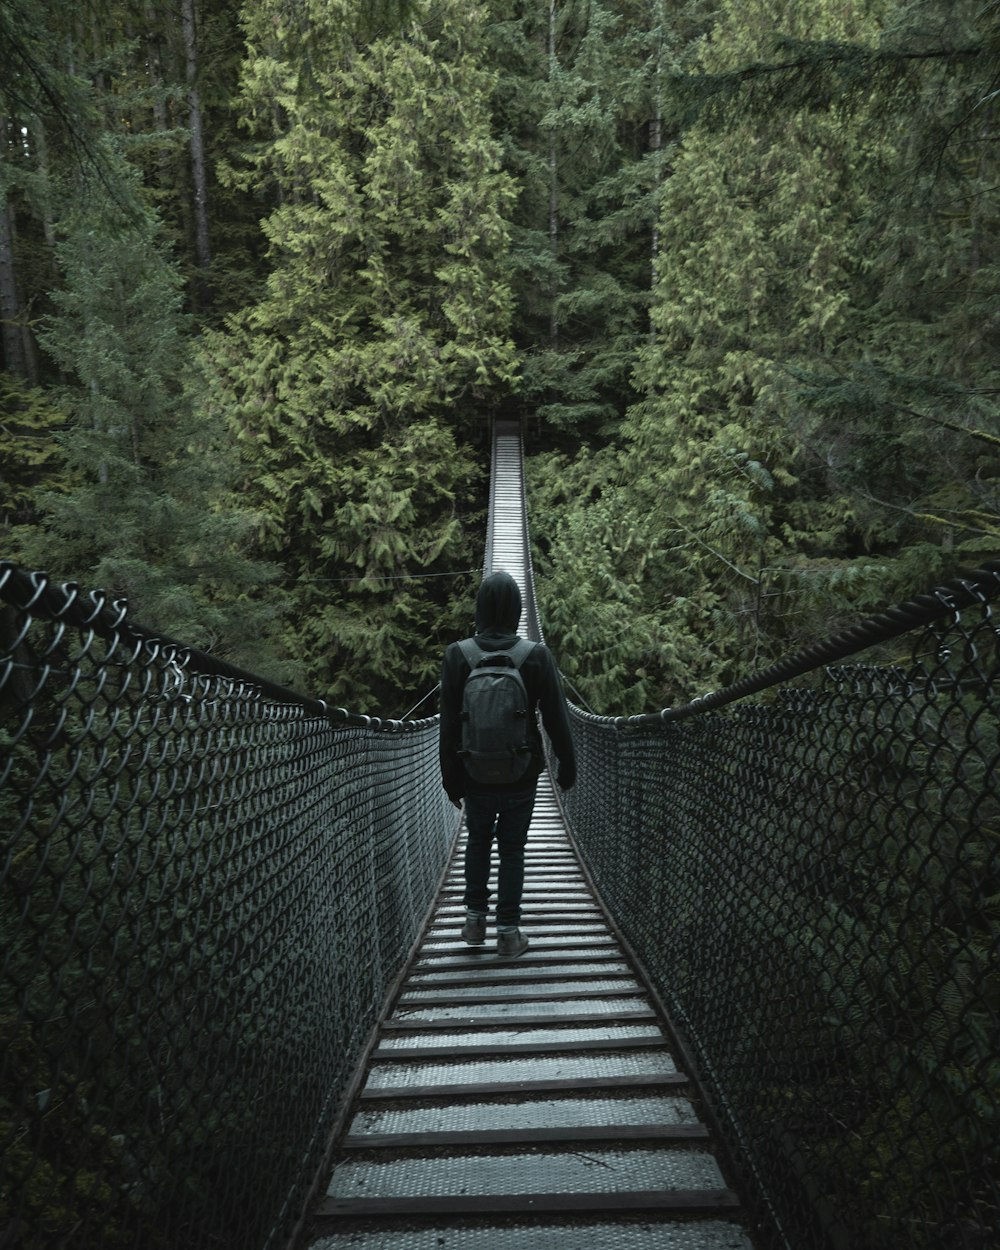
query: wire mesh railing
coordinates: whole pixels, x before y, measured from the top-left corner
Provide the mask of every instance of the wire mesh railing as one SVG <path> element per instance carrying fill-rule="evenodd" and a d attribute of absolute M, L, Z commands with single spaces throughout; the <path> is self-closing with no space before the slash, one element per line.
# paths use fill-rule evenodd
<path fill-rule="evenodd" d="M 329 709 L 130 624 L 124 606 L 1 564 L 0 583 L 0 1244 L 24 1250 L 69 1246 L 74 1250 L 262 1250 L 287 1244 L 322 1169 L 333 1129 L 376 1017 L 421 928 L 453 841 L 455 822 L 438 778 L 436 721 L 384 722 Z"/>
<path fill-rule="evenodd" d="M 1000 561 L 788 660 L 756 679 L 661 715 L 613 719 L 575 712 L 580 781 L 566 801 L 577 841 L 605 901 L 652 976 L 711 1096 L 718 1119 L 747 1172 L 761 1225 L 792 1250 L 985 1250 L 996 1247 L 1000 1218 L 1000 822 L 997 706 L 1000 629 L 989 604 L 1000 590 Z M 854 654 L 854 662 L 831 666 L 826 662 Z"/>

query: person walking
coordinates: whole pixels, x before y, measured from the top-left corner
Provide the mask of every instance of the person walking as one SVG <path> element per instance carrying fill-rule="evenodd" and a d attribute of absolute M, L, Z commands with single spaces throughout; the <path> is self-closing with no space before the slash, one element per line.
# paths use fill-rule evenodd
<path fill-rule="evenodd" d="M 524 876 L 524 852 L 544 757 L 536 714 L 538 710 L 558 761 L 557 784 L 565 791 L 576 781 L 576 762 L 565 698 L 553 656 L 543 644 L 527 644 L 516 635 L 522 607 L 519 585 L 509 573 L 499 571 L 484 579 L 479 589 L 476 604 L 476 634 L 470 642 L 451 644 L 444 653 L 440 697 L 440 766 L 443 786 L 453 804 L 460 808 L 464 798 L 467 833 L 464 864 L 466 918 L 460 935 L 468 945 L 484 945 L 490 895 L 488 886 L 494 837 L 499 851 L 496 916 L 498 955 L 515 958 L 527 949 L 528 940 L 519 927 Z M 516 779 L 495 783 L 471 777 L 463 751 L 463 694 L 477 654 L 486 653 L 486 664 L 492 664 L 492 653 L 510 652 L 517 661 L 527 698 L 526 768 Z"/>

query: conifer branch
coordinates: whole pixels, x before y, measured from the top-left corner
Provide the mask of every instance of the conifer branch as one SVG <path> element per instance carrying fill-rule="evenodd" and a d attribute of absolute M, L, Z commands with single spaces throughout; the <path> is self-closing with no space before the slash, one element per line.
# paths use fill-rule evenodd
<path fill-rule="evenodd" d="M 1000 537 L 1000 525 L 994 527 L 990 524 L 993 519 L 986 514 L 968 510 L 945 517 L 881 499 L 857 486 L 856 490 L 859 495 L 877 506 L 900 512 L 919 521 L 960 529 L 968 533 L 980 536 L 993 537 Z M 962 517 L 985 517 L 985 524 L 974 525 L 960 519 Z"/>
<path fill-rule="evenodd" d="M 674 81 L 680 83 L 717 84 L 716 93 L 721 92 L 731 85 L 737 85 L 770 75 L 785 74 L 803 70 L 815 70 L 822 67 L 854 66 L 858 68 L 891 66 L 913 61 L 970 59 L 981 55 L 985 50 L 984 45 L 978 44 L 955 48 L 941 48 L 922 51 L 893 50 L 868 51 L 851 44 L 814 44 L 818 54 L 779 62 L 753 62 L 740 69 L 717 74 L 674 74 Z"/>
<path fill-rule="evenodd" d="M 994 447 L 1000 446 L 1000 437 L 988 433 L 982 430 L 969 428 L 947 419 L 938 417 L 912 409 L 904 405 L 889 401 L 891 406 L 898 411 L 925 421 L 943 428 L 967 435 Z"/>
<path fill-rule="evenodd" d="M 755 586 L 760 586 L 760 579 L 754 577 L 741 569 L 716 549 L 709 544 L 696 533 L 674 516 L 667 517 L 680 529 L 689 535 L 693 540 L 719 559 L 734 572 Z"/>
<path fill-rule="evenodd" d="M 801 54 L 775 62 L 755 61 L 735 70 L 712 74 L 675 73 L 671 77 L 681 94 L 691 97 L 694 109 L 731 102 L 743 87 L 786 78 L 791 88 L 806 89 L 815 104 L 826 98 L 819 75 L 829 72 L 847 95 L 852 90 L 870 92 L 873 79 L 881 73 L 901 73 L 906 66 L 930 62 L 961 62 L 975 60 L 988 50 L 984 43 L 926 49 L 868 49 L 855 44 L 828 42 L 810 43 L 785 39 L 776 41 L 776 49 L 795 48 Z"/>

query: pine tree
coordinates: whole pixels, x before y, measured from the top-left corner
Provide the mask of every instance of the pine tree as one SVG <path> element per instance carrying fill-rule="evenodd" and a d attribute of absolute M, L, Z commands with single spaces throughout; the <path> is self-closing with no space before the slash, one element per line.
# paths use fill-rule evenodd
<path fill-rule="evenodd" d="M 552 0 L 546 7 L 497 2 L 492 33 L 497 61 L 503 66 L 495 102 L 508 164 L 520 180 L 512 249 L 518 302 L 515 326 L 523 361 L 521 407 L 546 424 L 549 436 L 610 435 L 634 395 L 630 383 L 633 355 L 646 330 L 650 250 L 655 218 L 655 193 L 665 151 L 649 128 L 662 30 L 656 5 L 612 6 L 601 1 Z"/>
<path fill-rule="evenodd" d="M 802 462 L 790 423 L 793 418 L 786 369 L 790 360 L 817 353 L 851 332 L 851 283 L 862 278 L 848 245 L 852 222 L 870 210 L 864 191 L 849 175 L 858 133 L 829 111 L 796 115 L 769 129 L 757 119 L 688 131 L 664 189 L 656 293 L 652 316 L 657 335 L 644 353 L 640 375 L 650 398 L 631 412 L 628 428 L 639 513 L 655 516 L 662 577 L 687 599 L 717 606 L 724 627 L 716 633 L 718 660 L 750 668 L 767 654 L 776 568 L 807 526 L 796 510 L 808 488 L 809 465 Z M 754 41 L 770 37 L 765 6 L 744 5 L 718 20 L 704 55 L 722 62 L 755 55 Z M 815 12 L 799 19 L 816 23 Z"/>
<path fill-rule="evenodd" d="M 245 116 L 253 134 L 251 183 L 279 201 L 266 223 L 270 269 L 264 295 L 211 343 L 218 407 L 231 415 L 245 456 L 247 493 L 262 511 L 261 550 L 279 557 L 295 596 L 295 625 L 287 640 L 317 690 L 358 705 L 397 698 L 401 675 L 414 672 L 413 687 L 433 682 L 439 657 L 428 643 L 440 621 L 452 570 L 476 563 L 461 521 L 480 469 L 460 445 L 476 439 L 498 394 L 511 384 L 515 359 L 507 334 L 511 303 L 503 272 L 510 180 L 500 171 L 486 103 L 491 82 L 482 65 L 481 10 L 457 1 L 419 9 L 420 20 L 400 37 L 358 45 L 343 5 L 306 9 L 293 21 L 278 7 L 255 5 L 245 15 L 251 52 L 244 73 Z"/>
<path fill-rule="evenodd" d="M 232 499 L 224 512 L 227 452 L 224 427 L 210 422 L 198 411 L 181 317 L 181 278 L 165 252 L 154 216 L 139 196 L 134 173 L 110 150 L 103 153 L 104 169 L 118 175 L 112 189 L 101 180 L 77 181 L 68 214 L 58 222 L 57 258 L 63 279 L 39 336 L 42 345 L 67 380 L 55 393 L 69 422 L 61 438 L 69 489 L 41 495 L 37 523 L 14 529 L 14 548 L 26 563 L 128 598 L 136 618 L 183 640 L 242 658 L 267 656 L 260 620 L 272 612 L 270 605 L 239 600 L 268 578 L 268 570 L 246 559 L 241 549 L 251 521 Z"/>
<path fill-rule="evenodd" d="M 555 640 L 571 698 L 594 711 L 626 715 L 685 701 L 691 690 L 713 687 L 718 669 L 712 625 L 713 603 L 684 596 L 664 575 L 664 559 L 654 523 L 637 508 L 630 484 L 622 479 L 619 453 L 613 446 L 570 460 L 561 454 L 537 455 L 529 460 L 529 492 L 539 596 L 547 636 Z"/>
<path fill-rule="evenodd" d="M 986 261 L 998 223 L 988 189 L 996 180 L 996 155 L 982 133 L 989 97 L 989 13 L 975 5 L 920 7 L 892 4 L 835 5 L 816 0 L 807 6 L 723 2 L 713 16 L 710 37 L 691 43 L 684 76 L 667 82 L 663 123 L 681 137 L 662 191 L 652 337 L 635 376 L 646 396 L 630 410 L 620 464 L 605 475 L 615 487 L 616 524 L 647 549 L 635 617 L 658 616 L 666 643 L 659 664 L 647 665 L 639 648 L 619 660 L 625 672 L 651 669 L 667 701 L 734 677 L 779 653 L 922 587 L 997 544 L 997 360 L 988 305 L 996 302 L 996 270 Z M 605 511 L 608 487 L 600 486 L 567 503 L 561 530 L 587 533 L 586 514 Z M 619 639 L 584 606 L 585 668 Z M 677 629 L 687 627 L 710 646 L 686 648 L 678 665 Z M 693 607 L 684 623 L 674 615 L 677 602 Z"/>
<path fill-rule="evenodd" d="M 189 323 L 184 319 L 181 268 L 170 254 L 155 206 L 165 202 L 169 180 L 157 183 L 165 145 L 184 143 L 168 127 L 169 84 L 163 72 L 148 81 L 138 10 L 115 2 L 94 6 L 85 17 L 65 4 L 52 4 L 43 15 L 27 0 L 16 0 L 0 14 L 0 53 L 12 68 L 0 87 L 0 109 L 8 115 L 2 165 L 9 218 L 16 220 L 15 275 L 31 319 L 23 318 L 25 350 L 38 361 L 36 388 L 15 377 L 0 377 L 3 419 L 1 439 L 13 452 L 5 461 L 6 553 L 52 573 L 129 597 L 136 618 L 185 639 L 264 666 L 272 659 L 266 620 L 276 608 L 260 590 L 271 571 L 243 554 L 250 521 L 241 500 L 227 496 L 230 454 L 224 423 L 211 424 L 200 411 Z M 183 180 L 173 184 L 180 200 L 186 196 Z"/>

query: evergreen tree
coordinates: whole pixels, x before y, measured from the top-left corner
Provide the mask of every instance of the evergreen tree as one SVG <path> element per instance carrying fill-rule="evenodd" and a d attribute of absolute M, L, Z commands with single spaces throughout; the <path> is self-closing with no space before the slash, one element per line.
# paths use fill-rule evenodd
<path fill-rule="evenodd" d="M 511 383 L 515 359 L 507 335 L 510 299 L 503 272 L 510 181 L 500 170 L 487 107 L 490 79 L 482 64 L 482 11 L 453 0 L 425 8 L 403 36 L 360 46 L 352 35 L 347 6 L 325 5 L 286 14 L 280 5 L 254 5 L 244 13 L 250 51 L 244 74 L 244 112 L 252 134 L 250 183 L 279 201 L 265 224 L 270 268 L 263 297 L 211 342 L 217 411 L 230 415 L 245 456 L 247 494 L 262 511 L 261 550 L 280 559 L 296 602 L 288 649 L 301 657 L 309 683 L 329 697 L 366 706 L 375 697 L 392 713 L 402 674 L 413 673 L 414 688 L 433 682 L 438 660 L 433 639 L 451 586 L 446 574 L 476 562 L 461 520 L 482 468 L 459 444 L 478 438 L 496 396 Z"/>
<path fill-rule="evenodd" d="M 666 703 L 730 679 L 798 644 L 923 586 L 997 544 L 997 360 L 989 305 L 996 306 L 996 270 L 985 262 L 998 224 L 988 188 L 996 183 L 996 152 L 981 140 L 987 68 L 968 49 L 989 47 L 984 11 L 973 5 L 922 6 L 916 28 L 912 6 L 814 3 L 721 3 L 708 38 L 691 44 L 690 73 L 667 93 L 666 124 L 684 129 L 662 193 L 652 339 L 635 374 L 646 397 L 629 414 L 619 466 L 606 472 L 616 491 L 617 524 L 646 549 L 637 617 L 651 611 L 668 643 L 653 666 L 638 647 L 619 661 L 625 672 L 652 671 Z M 561 530 L 585 532 L 582 514 L 606 510 L 607 487 L 565 503 Z M 593 610 L 582 618 L 590 668 L 619 639 Z M 675 630 L 684 624 L 709 648 L 678 647 Z M 710 105 L 694 116 L 687 111 L 694 93 Z"/>
<path fill-rule="evenodd" d="M 170 92 L 162 75 L 150 86 L 137 59 L 139 9 L 114 3 L 93 7 L 84 23 L 67 5 L 52 4 L 43 19 L 26 0 L 16 0 L 0 22 L 0 51 L 13 69 L 0 88 L 0 107 L 7 112 L 2 165 L 9 219 L 19 226 L 11 259 L 31 320 L 22 342 L 38 361 L 36 389 L 11 376 L 0 376 L 5 456 L 5 551 L 36 567 L 129 597 L 135 616 L 173 635 L 261 665 L 270 660 L 267 620 L 275 608 L 258 593 L 271 571 L 242 554 L 249 522 L 243 503 L 227 495 L 227 465 L 233 463 L 224 424 L 210 425 L 200 412 L 179 267 L 170 255 L 153 205 L 164 202 L 166 183 L 150 192 L 140 184 L 139 173 L 161 172 L 155 156 L 176 139 L 163 119 Z"/>
<path fill-rule="evenodd" d="M 618 449 L 609 446 L 589 456 L 537 455 L 530 459 L 528 483 L 539 594 L 547 635 L 558 641 L 558 650 L 571 697 L 594 711 L 628 715 L 687 700 L 689 690 L 709 687 L 717 670 L 711 603 L 686 597 L 664 576 L 662 552 L 654 524 L 636 508 L 632 485 L 621 480 Z"/>
<path fill-rule="evenodd" d="M 231 499 L 224 512 L 226 450 L 224 426 L 210 424 L 196 408 L 197 396 L 188 384 L 187 347 L 182 331 L 180 276 L 165 254 L 155 219 L 138 195 L 134 175 L 112 151 L 104 153 L 104 169 L 117 172 L 113 198 L 104 182 L 77 183 L 72 207 L 58 224 L 57 257 L 64 281 L 53 295 L 55 309 L 39 335 L 43 346 L 67 380 L 57 393 L 70 424 L 61 439 L 71 489 L 43 494 L 38 524 L 14 529 L 14 545 L 25 562 L 129 598 L 136 618 L 187 641 L 241 657 L 266 654 L 260 639 L 262 616 L 271 612 L 245 598 L 268 574 L 240 553 L 250 521 Z"/>
<path fill-rule="evenodd" d="M 69 484 L 57 436 L 66 424 L 66 415 L 44 390 L 28 386 L 6 373 L 0 373 L 0 497 L 3 501 L 3 511 L 0 515 L 0 535 L 6 536 L 12 526 L 30 524 L 35 518 L 35 505 L 40 489 L 68 490 Z"/>
<path fill-rule="evenodd" d="M 996 144 L 999 6 L 971 0 L 809 0 L 805 4 L 692 0 L 554 0 L 546 5 L 266 0 L 239 11 L 226 0 L 190 0 L 173 10 L 138 0 L 104 0 L 83 12 L 60 1 L 6 0 L 0 9 L 2 403 L 6 518 L 25 545 L 44 511 L 43 561 L 79 578 L 111 549 L 100 474 L 118 482 L 124 561 L 106 574 L 148 603 L 166 602 L 169 571 L 191 545 L 145 534 L 135 518 L 169 497 L 177 533 L 209 532 L 231 510 L 233 540 L 253 508 L 260 556 L 278 561 L 296 596 L 299 625 L 285 638 L 307 681 L 356 704 L 386 693 L 414 652 L 427 658 L 413 681 L 433 681 L 434 631 L 449 623 L 449 573 L 472 567 L 486 414 L 500 407 L 540 418 L 541 445 L 576 451 L 533 466 L 547 533 L 535 525 L 548 618 L 581 639 L 577 675 L 591 703 L 618 689 L 629 705 L 675 701 L 997 547 Z M 132 363 L 105 377 L 85 327 L 116 322 L 107 274 L 139 274 L 117 297 L 164 346 Z M 205 338 L 210 412 L 184 390 L 203 331 L 229 312 L 226 332 Z M 186 449 L 209 430 L 221 474 L 198 485 Z M 243 499 L 225 499 L 225 427 L 240 439 Z M 203 564 L 186 578 L 190 609 L 223 593 Z M 71 214 L 63 191 L 84 182 L 101 191 Z M 85 552 L 74 536 L 90 517 L 106 545 Z M 192 159 L 199 116 L 205 160 Z"/>
<path fill-rule="evenodd" d="M 663 144 L 650 128 L 662 37 L 661 6 L 642 4 L 610 5 L 601 0 L 553 0 L 545 7 L 508 2 L 494 4 L 493 40 L 496 60 L 503 66 L 495 103 L 508 163 L 520 181 L 512 247 L 517 300 L 516 333 L 524 364 L 519 396 L 524 409 L 547 425 L 549 436 L 611 435 L 633 395 L 630 384 L 633 356 L 645 332 L 651 242 L 655 219 L 655 192 L 664 155 Z"/>

